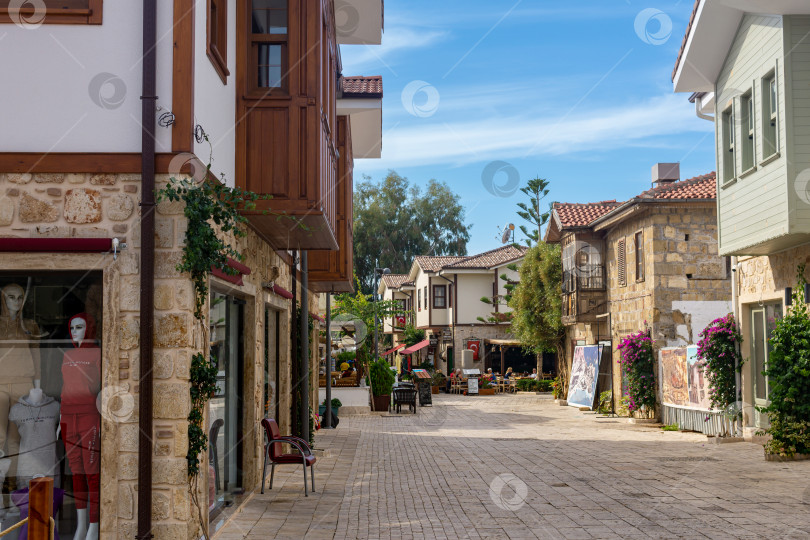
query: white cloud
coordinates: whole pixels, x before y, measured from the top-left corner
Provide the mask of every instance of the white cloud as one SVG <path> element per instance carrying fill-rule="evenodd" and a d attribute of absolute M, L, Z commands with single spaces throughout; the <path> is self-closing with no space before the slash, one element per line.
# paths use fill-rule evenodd
<path fill-rule="evenodd" d="M 448 32 L 404 27 L 394 27 L 386 30 L 381 45 L 341 45 L 341 53 L 344 73 L 351 74 L 361 74 L 362 69 L 371 65 L 376 68 L 381 64 L 387 65 L 388 59 L 393 54 L 400 51 L 431 46 L 446 36 Z"/>
<path fill-rule="evenodd" d="M 383 159 L 363 161 L 361 166 L 363 170 L 383 170 L 391 168 L 440 164 L 447 165 L 461 165 L 495 159 L 517 159 L 540 156 L 558 156 L 592 151 L 597 152 L 642 147 L 655 147 L 664 144 L 664 139 L 676 135 L 693 132 L 697 134 L 713 131 L 712 124 L 695 118 L 694 111 L 682 95 L 666 95 L 628 106 L 597 109 L 574 113 L 569 116 L 541 117 L 528 114 L 513 117 L 495 116 L 472 121 L 463 119 L 441 123 L 436 117 L 427 120 L 415 119 L 407 124 L 401 123 L 383 133 Z"/>

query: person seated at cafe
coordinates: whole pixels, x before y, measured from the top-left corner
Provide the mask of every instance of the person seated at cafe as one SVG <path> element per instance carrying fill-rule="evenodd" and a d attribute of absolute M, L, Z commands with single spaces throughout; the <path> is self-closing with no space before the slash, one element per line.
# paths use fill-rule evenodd
<path fill-rule="evenodd" d="M 508 379 L 513 377 L 513 369 L 512 367 L 508 367 L 504 376 L 505 379 Z"/>
<path fill-rule="evenodd" d="M 350 367 L 348 363 L 346 362 L 342 362 L 339 367 L 340 371 L 346 371 Z"/>
<path fill-rule="evenodd" d="M 528 377 L 532 379 L 537 379 L 538 377 L 537 369 L 535 368 L 534 368 L 531 375 Z"/>
<path fill-rule="evenodd" d="M 351 377 L 354 373 L 355 372 L 354 368 L 347 366 L 347 369 L 342 372 L 341 378 L 346 378 Z"/>

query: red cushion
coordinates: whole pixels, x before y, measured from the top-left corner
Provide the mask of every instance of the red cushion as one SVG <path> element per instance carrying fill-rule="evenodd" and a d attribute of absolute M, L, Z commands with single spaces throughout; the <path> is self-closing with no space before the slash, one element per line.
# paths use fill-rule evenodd
<path fill-rule="evenodd" d="M 302 456 L 298 454 L 281 454 L 273 458 L 273 461 L 277 463 L 291 463 L 302 464 Z M 306 460 L 306 466 L 312 466 L 316 461 L 315 455 L 308 455 L 303 457 L 303 459 Z"/>

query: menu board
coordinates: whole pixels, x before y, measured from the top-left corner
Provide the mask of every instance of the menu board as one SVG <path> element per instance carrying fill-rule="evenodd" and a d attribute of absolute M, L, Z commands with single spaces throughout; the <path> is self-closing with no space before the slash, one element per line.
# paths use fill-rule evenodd
<path fill-rule="evenodd" d="M 468 392 L 467 390 L 468 395 L 478 395 L 478 379 L 470 376 L 467 380 Z"/>
<path fill-rule="evenodd" d="M 432 405 L 432 400 L 431 387 L 429 383 L 425 382 L 421 382 L 418 385 L 419 405 L 421 406 Z"/>

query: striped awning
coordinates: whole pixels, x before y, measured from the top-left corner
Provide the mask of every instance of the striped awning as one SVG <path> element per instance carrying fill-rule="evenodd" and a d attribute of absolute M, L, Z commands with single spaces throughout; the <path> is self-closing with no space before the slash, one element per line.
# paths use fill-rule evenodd
<path fill-rule="evenodd" d="M 430 341 L 431 340 L 425 340 L 418 343 L 408 348 L 402 350 L 399 354 L 411 354 L 420 350 L 428 346 Z"/>
<path fill-rule="evenodd" d="M 383 356 L 387 356 L 401 349 L 406 346 L 405 344 L 401 344 L 383 353 Z"/>

